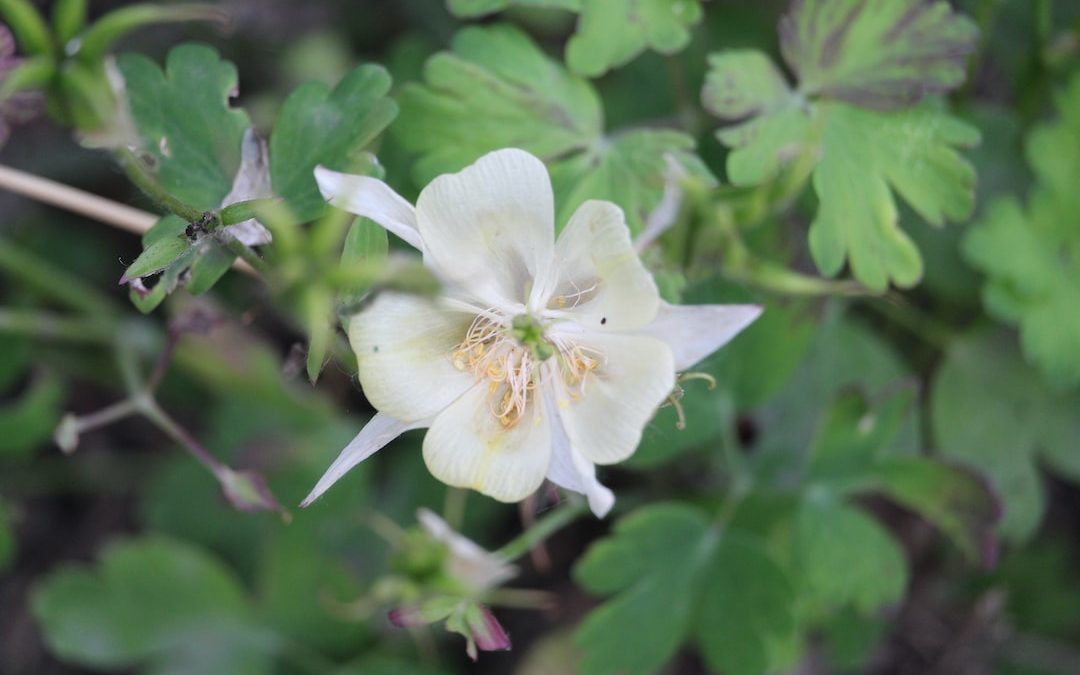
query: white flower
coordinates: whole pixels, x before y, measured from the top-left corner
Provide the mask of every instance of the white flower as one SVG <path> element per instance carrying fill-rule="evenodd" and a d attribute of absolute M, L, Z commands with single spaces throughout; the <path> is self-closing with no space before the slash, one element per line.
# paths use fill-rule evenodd
<path fill-rule="evenodd" d="M 445 283 L 443 297 L 436 301 L 385 291 L 349 322 L 349 337 L 359 362 L 359 379 L 369 401 L 379 411 L 335 461 L 304 502 L 309 504 L 354 466 L 409 429 L 428 427 L 422 451 L 429 470 L 445 484 L 471 488 L 504 502 L 519 501 L 538 489 L 546 478 L 566 489 L 585 494 L 593 511 L 601 517 L 609 511 L 615 498 L 595 477 L 595 464 L 616 464 L 632 455 L 651 416 L 672 392 L 677 374 L 719 348 L 759 315 L 758 306 L 672 306 L 660 300 L 654 280 L 637 257 L 621 209 L 606 201 L 587 201 L 577 209 L 556 241 L 552 185 L 543 163 L 525 151 L 508 149 L 492 152 L 459 173 L 437 177 L 420 193 L 415 209 L 381 180 L 315 169 L 322 194 L 336 206 L 374 220 L 422 252 L 425 264 Z"/>

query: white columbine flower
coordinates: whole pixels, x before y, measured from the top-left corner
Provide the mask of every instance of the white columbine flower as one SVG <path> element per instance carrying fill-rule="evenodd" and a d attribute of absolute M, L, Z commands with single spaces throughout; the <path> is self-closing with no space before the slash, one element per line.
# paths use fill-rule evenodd
<path fill-rule="evenodd" d="M 438 301 L 385 291 L 349 322 L 349 338 L 358 358 L 360 383 L 377 413 L 330 467 L 303 504 L 309 504 L 352 468 L 407 430 L 428 427 L 422 451 L 429 470 L 445 484 L 471 488 L 504 502 L 520 501 L 538 489 L 546 478 L 566 489 L 585 494 L 593 511 L 601 517 L 609 511 L 615 498 L 595 477 L 595 465 L 621 462 L 634 453 L 646 424 L 674 389 L 676 375 L 719 348 L 759 315 L 759 306 L 674 306 L 661 301 L 654 280 L 636 255 L 621 209 L 608 201 L 587 201 L 576 210 L 556 241 L 552 186 L 543 162 L 521 149 L 504 149 L 487 154 L 459 173 L 437 177 L 420 194 L 415 208 L 380 180 L 316 168 L 316 177 L 323 195 L 336 206 L 373 220 L 421 251 L 425 264 L 445 285 Z"/>

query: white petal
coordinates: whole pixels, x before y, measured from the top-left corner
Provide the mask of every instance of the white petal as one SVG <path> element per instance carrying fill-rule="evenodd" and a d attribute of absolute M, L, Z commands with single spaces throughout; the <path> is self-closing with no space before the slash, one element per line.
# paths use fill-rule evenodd
<path fill-rule="evenodd" d="M 242 145 L 241 164 L 235 177 L 231 190 L 221 203 L 222 207 L 243 201 L 271 197 L 273 193 L 270 182 L 267 143 L 250 127 L 243 136 Z M 243 244 L 250 246 L 262 245 L 272 243 L 272 234 L 260 223 L 254 218 L 223 228 Z"/>
<path fill-rule="evenodd" d="M 611 202 L 587 201 L 576 210 L 557 241 L 555 251 L 556 270 L 554 287 L 546 293 L 547 315 L 567 315 L 591 331 L 620 331 L 638 329 L 650 323 L 655 317 L 659 304 L 659 297 L 653 277 L 642 264 L 633 246 L 622 210 Z"/>
<path fill-rule="evenodd" d="M 371 177 L 340 173 L 318 165 L 315 169 L 315 177 L 321 193 L 328 202 L 346 211 L 371 219 L 419 250 L 423 250 L 423 244 L 417 226 L 416 212 L 412 205 L 398 194 L 385 182 Z"/>
<path fill-rule="evenodd" d="M 505 307 L 525 302 L 536 278 L 549 274 L 554 240 L 554 200 L 549 176 L 543 163 L 528 153 L 517 149 L 504 149 L 487 154 L 459 173 L 439 176 L 420 193 L 417 203 L 417 221 L 425 246 L 425 260 L 435 268 L 440 277 L 450 280 L 490 307 Z"/>
<path fill-rule="evenodd" d="M 580 384 L 568 386 L 560 379 L 557 405 L 572 447 L 587 459 L 598 464 L 612 464 L 626 459 L 636 450 L 644 428 L 660 405 L 672 392 L 675 382 L 675 372 L 671 350 L 662 342 L 648 336 L 592 334 L 579 336 L 576 341 L 598 351 L 602 362 L 599 368 L 586 375 L 583 390 Z"/>
<path fill-rule="evenodd" d="M 378 412 L 368 422 L 359 433 L 342 451 L 318 482 L 312 491 L 301 503 L 301 507 L 306 507 L 320 496 L 350 470 L 406 431 L 426 426 L 425 422 L 405 422 Z"/>
<path fill-rule="evenodd" d="M 597 480 L 595 465 L 572 448 L 560 417 L 557 413 L 551 415 L 553 445 L 551 460 L 548 471 L 547 478 L 560 487 L 586 496 L 591 510 L 597 517 L 604 518 L 611 509 L 615 500 L 614 494 Z"/>
<path fill-rule="evenodd" d="M 426 464 L 433 475 L 448 485 L 471 488 L 503 502 L 520 501 L 537 490 L 545 479 L 551 454 L 551 434 L 549 422 L 543 419 L 535 399 L 526 407 L 523 417 L 514 425 L 505 428 L 492 411 L 487 384 L 479 384 L 468 391 L 436 417 L 423 442 L 423 453 Z"/>
<path fill-rule="evenodd" d="M 663 302 L 655 319 L 643 332 L 663 340 L 673 351 L 676 371 L 682 371 L 694 365 L 727 343 L 761 314 L 763 307 L 755 305 L 673 305 Z"/>
<path fill-rule="evenodd" d="M 403 420 L 416 420 L 434 416 L 475 383 L 473 376 L 454 367 L 451 356 L 453 350 L 463 339 L 473 318 L 470 314 L 448 309 L 429 300 L 417 296 L 383 291 L 369 307 L 351 318 L 349 325 L 349 338 L 358 360 L 359 380 L 368 399 L 376 409 Z"/>

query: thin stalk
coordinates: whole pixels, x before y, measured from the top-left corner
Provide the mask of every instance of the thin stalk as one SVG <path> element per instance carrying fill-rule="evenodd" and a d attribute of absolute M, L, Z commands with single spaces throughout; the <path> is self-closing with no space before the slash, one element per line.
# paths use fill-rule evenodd
<path fill-rule="evenodd" d="M 525 554 L 552 535 L 588 511 L 586 504 L 580 500 L 574 500 L 556 509 L 541 519 L 533 526 L 495 552 L 496 556 L 508 561 L 512 561 Z"/>
<path fill-rule="evenodd" d="M 141 236 L 145 233 L 159 220 L 160 216 L 48 179 L 0 165 L 0 188 L 35 200 Z M 201 220 L 206 214 L 185 205 L 169 195 L 143 170 L 137 159 L 127 150 L 120 156 L 123 164 L 125 153 L 134 164 L 136 172 L 134 176 L 125 164 L 129 177 L 145 192 L 154 199 L 170 199 L 188 215 L 194 216 L 189 222 Z M 245 251 L 234 250 L 240 259 L 233 265 L 240 271 L 256 277 L 259 269 L 266 270 L 266 265 L 251 249 L 236 242 Z M 0 251 L 0 267 L 4 266 L 4 251 Z M 140 183 L 145 177 L 146 183 Z"/>
<path fill-rule="evenodd" d="M 140 408 L 136 400 L 129 398 L 112 404 L 95 412 L 80 416 L 74 418 L 74 428 L 80 433 L 100 428 L 140 412 Z"/>
<path fill-rule="evenodd" d="M 881 300 L 868 302 L 866 306 L 936 348 L 945 349 L 951 342 L 954 336 L 954 331 L 947 325 L 917 308 L 901 296 L 894 294 L 890 294 Z"/>
<path fill-rule="evenodd" d="M 457 531 L 461 530 L 464 520 L 464 516 L 468 494 L 467 490 L 448 486 L 446 490 L 444 502 L 443 515 L 444 519 L 451 528 Z"/>
<path fill-rule="evenodd" d="M 226 239 L 224 243 L 226 248 L 237 256 L 234 266 L 239 270 L 250 276 L 256 276 L 265 275 L 271 270 L 267 262 L 249 247 L 233 237 L 225 233 Z"/>
<path fill-rule="evenodd" d="M 67 185 L 5 166 L 0 166 L 0 187 L 42 203 L 48 204 L 136 234 L 143 234 L 159 220 L 159 216 L 115 202 Z"/>
<path fill-rule="evenodd" d="M 196 438 L 163 410 L 152 396 L 146 394 L 135 399 L 139 412 L 172 439 L 179 444 L 195 459 L 217 477 L 226 469 Z"/>

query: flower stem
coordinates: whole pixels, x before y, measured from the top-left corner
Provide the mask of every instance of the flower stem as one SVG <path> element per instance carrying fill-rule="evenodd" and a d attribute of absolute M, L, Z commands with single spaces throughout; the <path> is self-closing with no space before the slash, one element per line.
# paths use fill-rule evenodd
<path fill-rule="evenodd" d="M 119 401 L 92 413 L 74 418 L 74 424 L 78 432 L 81 433 L 103 427 L 130 416 L 139 412 L 139 408 L 135 400 L 129 398 Z"/>
<path fill-rule="evenodd" d="M 574 500 L 556 509 L 538 521 L 531 527 L 496 551 L 495 555 L 507 561 L 512 561 L 520 557 L 558 531 L 575 520 L 587 511 L 587 505 L 581 500 Z"/>
<path fill-rule="evenodd" d="M 140 413 L 181 446 L 195 459 L 219 479 L 222 472 L 225 468 L 195 437 L 178 423 L 162 409 L 151 395 L 145 394 L 133 399 Z"/>
<path fill-rule="evenodd" d="M 443 512 L 444 519 L 452 529 L 460 531 L 464 521 L 464 516 L 468 493 L 465 489 L 448 486 L 446 490 Z"/>
<path fill-rule="evenodd" d="M 228 250 L 237 255 L 238 259 L 234 264 L 237 269 L 251 276 L 256 276 L 268 274 L 270 268 L 262 257 L 257 254 L 248 246 L 225 233 L 226 240 L 225 245 Z"/>

